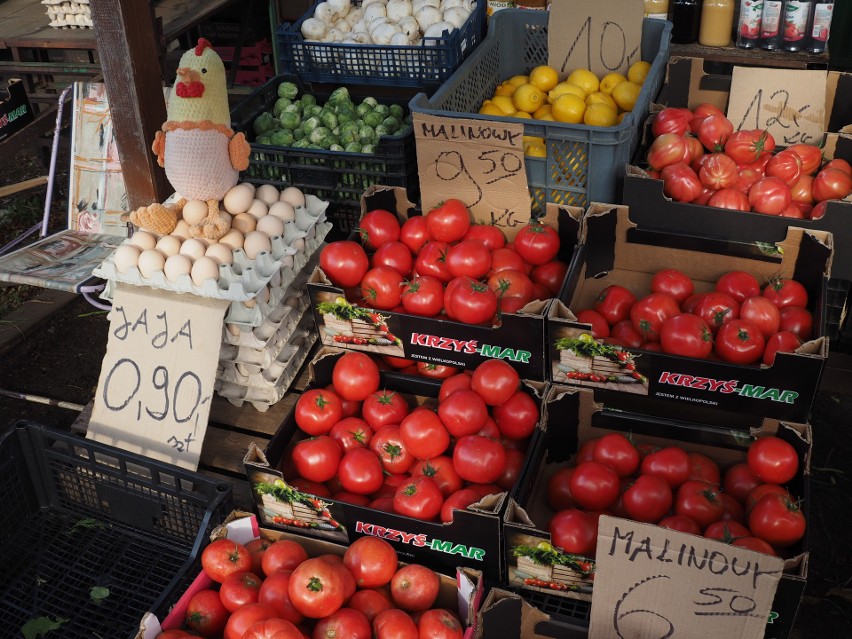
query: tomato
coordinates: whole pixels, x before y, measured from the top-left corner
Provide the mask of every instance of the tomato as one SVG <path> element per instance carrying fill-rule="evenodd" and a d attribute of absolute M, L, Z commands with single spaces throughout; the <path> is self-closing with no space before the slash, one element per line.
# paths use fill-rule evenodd
<path fill-rule="evenodd" d="M 661 174 L 663 182 L 663 190 L 665 195 L 679 202 L 691 202 L 697 198 L 703 191 L 703 186 L 696 172 L 688 165 L 682 162 L 669 165 L 662 169 Z"/>
<path fill-rule="evenodd" d="M 491 251 L 504 247 L 506 243 L 506 237 L 502 229 L 491 224 L 479 223 L 473 223 L 462 240 L 472 240 L 477 241 L 485 245 Z"/>
<path fill-rule="evenodd" d="M 447 496 L 442 506 L 440 514 L 440 521 L 443 523 L 451 523 L 454 518 L 454 510 L 464 510 L 470 505 L 477 502 L 481 497 L 478 492 L 469 488 L 462 488 Z"/>
<path fill-rule="evenodd" d="M 610 465 L 621 478 L 630 476 L 638 469 L 640 462 L 640 454 L 632 442 L 620 433 L 610 433 L 597 439 L 592 452 L 592 460 Z"/>
<path fill-rule="evenodd" d="M 557 297 L 568 270 L 568 264 L 559 260 L 554 259 L 543 264 L 535 266 L 532 271 L 530 276 L 533 282 L 541 285 L 547 290 L 551 297 Z"/>
<path fill-rule="evenodd" d="M 795 184 L 791 186 L 791 204 L 797 205 L 802 203 L 812 205 L 814 201 L 812 189 L 814 179 L 812 176 L 803 174 Z"/>
<path fill-rule="evenodd" d="M 462 489 L 464 483 L 462 479 L 458 474 L 453 466 L 451 457 L 444 455 L 440 455 L 429 459 L 422 459 L 415 463 L 411 470 L 411 477 L 426 476 L 434 480 L 445 497 L 449 497 L 452 494 Z"/>
<path fill-rule="evenodd" d="M 724 508 L 719 497 L 719 491 L 717 487 L 702 481 L 688 480 L 677 489 L 674 501 L 674 513 L 689 516 L 703 529 L 707 528 L 710 524 L 721 519 L 724 512 Z"/>
<path fill-rule="evenodd" d="M 485 424 L 488 414 L 488 408 L 481 396 L 472 390 L 458 390 L 438 404 L 437 416 L 450 435 L 458 438 L 467 435 L 471 435 L 479 431 Z"/>
<path fill-rule="evenodd" d="M 689 462 L 689 480 L 701 480 L 719 486 L 721 485 L 721 475 L 718 465 L 711 459 L 705 455 L 695 452 L 691 452 L 687 454 Z"/>
<path fill-rule="evenodd" d="M 347 352 L 336 361 L 332 374 L 332 383 L 338 394 L 342 399 L 353 401 L 364 401 L 378 391 L 380 378 L 378 366 L 370 356 L 360 352 Z M 362 404 L 362 413 L 365 408 Z"/>
<path fill-rule="evenodd" d="M 433 276 L 417 276 L 403 285 L 402 298 L 402 304 L 406 313 L 420 316 L 433 317 L 439 314 L 443 308 L 444 287 L 442 282 Z"/>
<path fill-rule="evenodd" d="M 673 269 L 664 269 L 655 273 L 651 281 L 650 288 L 652 293 L 660 293 L 670 295 L 680 304 L 694 293 L 694 286 L 690 278 L 681 271 Z"/>
<path fill-rule="evenodd" d="M 772 135 L 766 130 L 753 129 L 755 130 L 742 130 L 733 132 L 725 143 L 724 151 L 737 165 L 750 164 L 765 154 L 771 154 L 775 148 L 775 141 Z"/>
<path fill-rule="evenodd" d="M 651 293 L 635 303 L 630 310 L 630 316 L 634 329 L 642 336 L 645 341 L 660 341 L 660 333 L 663 323 L 669 318 L 680 314 L 680 309 L 676 300 L 668 295 L 657 293 Z"/>
<path fill-rule="evenodd" d="M 453 465 L 460 478 L 473 483 L 482 484 L 492 483 L 502 474 L 505 463 L 505 450 L 501 443 L 479 435 L 467 435 L 458 439 L 453 451 Z"/>
<path fill-rule="evenodd" d="M 715 285 L 715 291 L 729 295 L 737 302 L 741 304 L 749 297 L 759 296 L 761 292 L 760 284 L 754 276 L 744 271 L 731 271 L 722 275 L 717 281 Z"/>
<path fill-rule="evenodd" d="M 257 602 L 244 605 L 230 615 L 226 624 L 224 634 L 224 639 L 241 639 L 251 626 L 258 622 L 272 619 L 276 617 L 275 609 L 270 605 Z"/>
<path fill-rule="evenodd" d="M 679 135 L 684 135 L 689 129 L 689 123 L 692 118 L 692 113 L 687 109 L 675 107 L 666 107 L 654 116 L 651 129 L 652 134 L 655 138 L 665 133 L 675 133 Z"/>
<path fill-rule="evenodd" d="M 470 277 L 476 279 L 485 275 L 491 267 L 491 252 L 484 243 L 474 240 L 464 240 L 449 247 L 446 259 L 447 266 L 454 277 Z"/>
<path fill-rule="evenodd" d="M 616 284 L 613 284 L 603 289 L 596 297 L 593 306 L 593 310 L 600 314 L 610 326 L 615 324 L 622 320 L 629 318 L 631 307 L 635 304 L 637 300 L 633 293 L 624 287 Z"/>
<path fill-rule="evenodd" d="M 752 508 L 748 516 L 748 526 L 754 536 L 765 541 L 775 548 L 784 548 L 795 544 L 804 536 L 806 524 L 804 516 L 799 507 L 792 499 L 786 496 L 775 494 L 769 494 L 761 498 Z"/>
<path fill-rule="evenodd" d="M 431 521 L 437 518 L 443 505 L 444 497 L 437 483 L 430 477 L 422 475 L 413 478 L 406 484 L 398 488 L 393 500 L 394 511 L 402 515 L 426 521 Z"/>
<path fill-rule="evenodd" d="M 741 503 L 744 503 L 749 493 L 761 483 L 761 482 L 752 472 L 746 462 L 741 462 L 732 466 L 724 473 L 722 485 L 724 492 L 732 496 Z"/>
<path fill-rule="evenodd" d="M 810 144 L 798 143 L 788 147 L 787 150 L 796 153 L 801 162 L 802 175 L 813 175 L 820 166 L 822 159 L 822 150 L 818 147 Z"/>
<path fill-rule="evenodd" d="M 773 156 L 766 165 L 765 174 L 768 177 L 776 177 L 780 179 L 789 187 L 793 187 L 798 181 L 802 173 L 802 164 L 801 159 L 797 153 L 788 149 L 780 152 Z"/>
<path fill-rule="evenodd" d="M 547 500 L 548 504 L 552 510 L 557 511 L 574 507 L 577 505 L 571 494 L 570 487 L 570 478 L 574 471 L 574 467 L 563 467 L 554 472 L 548 481 L 547 490 Z"/>
<path fill-rule="evenodd" d="M 699 124 L 701 119 L 705 118 L 711 115 L 724 115 L 724 112 L 714 105 L 709 103 L 703 103 L 696 106 L 693 110 L 693 120 L 690 121 L 691 126 L 691 130 L 696 129 Z"/>
<path fill-rule="evenodd" d="M 491 359 L 485 361 L 478 365 L 470 379 L 470 389 L 482 398 L 486 406 L 497 406 L 507 401 L 519 389 L 520 377 L 515 368 L 503 360 Z"/>
<path fill-rule="evenodd" d="M 322 435 L 298 441 L 291 453 L 296 470 L 301 477 L 312 481 L 321 483 L 327 481 L 336 475 L 337 470 L 342 454 L 340 446 L 330 436 Z"/>
<path fill-rule="evenodd" d="M 378 589 L 368 588 L 357 590 L 347 603 L 350 608 L 360 611 L 368 620 L 372 624 L 377 615 L 385 610 L 391 609 L 392 603 L 384 591 Z"/>
<path fill-rule="evenodd" d="M 790 205 L 780 212 L 778 216 L 794 219 L 805 219 L 805 211 L 803 207 L 809 206 L 802 203 L 801 202 L 791 201 Z"/>
<path fill-rule="evenodd" d="M 406 245 L 412 254 L 417 255 L 425 244 L 431 239 L 428 231 L 425 217 L 421 215 L 415 215 L 408 218 L 402 225 L 400 229 L 399 241 Z"/>
<path fill-rule="evenodd" d="M 462 372 L 449 377 L 442 381 L 438 396 L 438 403 L 442 402 L 451 394 L 459 390 L 471 390 L 471 385 L 472 375 L 468 372 Z"/>
<path fill-rule="evenodd" d="M 302 393 L 296 403 L 294 414 L 296 423 L 300 429 L 309 435 L 322 435 L 328 433 L 336 423 L 342 419 L 342 405 L 340 396 L 334 392 L 323 389 L 311 389 Z"/>
<path fill-rule="evenodd" d="M 593 460 L 579 463 L 575 469 L 569 480 L 570 492 L 576 502 L 581 506 L 589 510 L 601 510 L 607 508 L 614 503 L 619 494 L 620 489 L 619 476 L 611 465 Z"/>
<path fill-rule="evenodd" d="M 394 603 L 398 608 L 410 612 L 426 610 L 432 607 L 439 593 L 440 585 L 440 580 L 437 574 L 427 567 L 417 564 L 409 564 L 398 569 L 392 578 L 390 585 L 391 596 Z"/>
<path fill-rule="evenodd" d="M 709 525 L 704 531 L 703 536 L 709 539 L 717 539 L 725 543 L 730 544 L 737 539 L 751 536 L 751 532 L 743 525 L 737 522 L 729 520 L 719 520 Z"/>
<path fill-rule="evenodd" d="M 716 354 L 724 361 L 737 364 L 751 364 L 761 360 L 765 345 L 765 340 L 759 327 L 749 320 L 737 319 L 726 323 L 716 332 Z"/>
<path fill-rule="evenodd" d="M 681 448 L 674 446 L 670 446 L 648 453 L 642 460 L 640 467 L 640 473 L 660 476 L 667 482 L 672 489 L 676 489 L 689 479 L 690 465 L 688 454 Z"/>
<path fill-rule="evenodd" d="M 718 208 L 722 208 L 734 210 L 747 211 L 751 211 L 751 206 L 745 193 L 734 186 L 733 188 L 723 188 L 713 193 L 708 200 L 707 205 Z"/>
<path fill-rule="evenodd" d="M 526 457 L 526 451 L 519 449 L 506 448 L 506 459 L 504 468 L 502 473 L 496 480 L 497 485 L 502 489 L 508 491 L 513 487 L 520 476 Z"/>
<path fill-rule="evenodd" d="M 666 480 L 659 476 L 642 474 L 623 492 L 622 502 L 626 515 L 637 521 L 649 523 L 655 523 L 667 515 L 672 505 L 673 499 L 672 490 Z"/>
<path fill-rule="evenodd" d="M 387 210 L 375 209 L 364 214 L 359 223 L 358 232 L 362 242 L 367 249 L 375 250 L 387 243 L 398 241 L 400 236 L 400 225 L 397 216 Z"/>
<path fill-rule="evenodd" d="M 408 471 L 416 460 L 405 445 L 401 435 L 399 425 L 388 424 L 377 430 L 370 442 L 369 449 L 378 456 L 385 471 L 392 473 L 404 473 Z"/>
<path fill-rule="evenodd" d="M 264 574 L 261 565 L 263 555 L 266 549 L 273 543 L 264 539 L 255 539 L 243 545 L 245 545 L 251 556 L 252 560 L 252 564 L 250 571 L 260 575 Z M 315 484 L 318 486 L 323 486 L 320 484 Z"/>
<path fill-rule="evenodd" d="M 655 138 L 650 146 L 646 155 L 646 160 L 651 168 L 659 171 L 666 167 L 676 163 L 683 162 L 683 159 L 689 151 L 686 140 L 682 134 L 671 132 L 664 133 Z"/>
<path fill-rule="evenodd" d="M 244 545 L 227 539 L 220 539 L 210 543 L 203 551 L 201 557 L 202 568 L 213 581 L 221 583 L 231 573 L 250 571 L 252 563 L 251 555 Z"/>
<path fill-rule="evenodd" d="M 774 363 L 776 352 L 793 352 L 802 344 L 802 340 L 795 333 L 788 331 L 780 331 L 767 340 L 762 359 L 763 364 L 770 366 Z"/>
<path fill-rule="evenodd" d="M 710 189 L 717 190 L 734 186 L 738 179 L 738 174 L 737 163 L 727 155 L 723 153 L 713 153 L 703 157 L 707 158 L 702 163 L 698 175 L 702 184 Z"/>
<path fill-rule="evenodd" d="M 261 563 L 262 570 L 265 575 L 270 576 L 278 572 L 292 570 L 309 557 L 301 544 L 294 541 L 281 539 L 270 544 L 263 556 Z"/>
<path fill-rule="evenodd" d="M 385 243 L 376 250 L 371 259 L 371 267 L 386 266 L 391 268 L 404 277 L 408 277 L 413 268 L 414 263 L 414 259 L 410 250 L 406 245 L 398 241 Z"/>
<path fill-rule="evenodd" d="M 492 414 L 502 436 L 507 439 L 514 440 L 520 440 L 532 435 L 539 420 L 540 412 L 536 403 L 530 395 L 523 390 L 517 390 L 504 402 L 494 408 Z"/>
<path fill-rule="evenodd" d="M 507 298 L 520 298 L 524 304 L 533 299 L 533 282 L 527 275 L 519 271 L 505 269 L 500 271 L 492 272 L 487 279 L 487 283 L 501 301 Z"/>
<path fill-rule="evenodd" d="M 374 588 L 383 586 L 389 583 L 398 566 L 398 557 L 396 551 L 390 543 L 377 537 L 366 536 L 359 538 L 350 544 L 343 556 L 343 563 L 352 574 L 359 588 Z"/>
<path fill-rule="evenodd" d="M 712 332 L 716 333 L 721 326 L 730 321 L 739 317 L 740 304 L 728 293 L 712 292 L 703 295 L 694 309 L 694 313 L 705 321 Z"/>
<path fill-rule="evenodd" d="M 303 615 L 292 605 L 289 595 L 289 584 L 292 571 L 287 570 L 276 573 L 265 578 L 261 585 L 258 601 L 273 607 L 275 611 L 275 616 L 295 624 L 301 623 Z"/>
<path fill-rule="evenodd" d="M 471 215 L 465 204 L 457 199 L 451 198 L 429 211 L 425 215 L 427 228 L 431 237 L 438 241 L 451 243 L 461 240 L 468 231 L 471 225 Z"/>
<path fill-rule="evenodd" d="M 716 192 L 716 191 L 709 187 L 704 186 L 702 189 L 701 193 L 692 200 L 691 203 L 704 206 L 705 205 L 709 205 L 709 201 Z"/>
<path fill-rule="evenodd" d="M 456 367 L 449 366 L 424 362 L 417 362 L 416 366 L 418 375 L 433 379 L 445 379 L 454 375 L 459 371 Z"/>
<path fill-rule="evenodd" d="M 228 575 L 223 581 L 219 590 L 219 595 L 222 603 L 229 612 L 233 613 L 239 608 L 249 603 L 254 603 L 258 601 L 260 587 L 262 580 L 256 575 L 250 572 L 238 572 Z"/>
<path fill-rule="evenodd" d="M 154 639 L 190 639 L 195 636 L 180 629 L 169 629 L 155 635 Z"/>
<path fill-rule="evenodd" d="M 343 490 L 332 493 L 331 499 L 337 501 L 344 502 L 358 506 L 367 507 L 371 501 L 369 496 L 355 493 Z"/>
<path fill-rule="evenodd" d="M 710 328 L 704 320 L 696 314 L 681 313 L 665 320 L 660 329 L 660 339 L 663 352 L 687 357 L 700 358 L 705 358 L 709 356 L 713 348 L 713 338 Z"/>
<path fill-rule="evenodd" d="M 620 340 L 626 348 L 639 348 L 644 341 L 641 335 L 637 332 L 629 318 L 620 321 L 613 325 L 610 331 L 610 338 L 614 338 Z"/>
<path fill-rule="evenodd" d="M 463 639 L 464 633 L 461 624 L 457 616 L 448 610 L 440 608 L 436 608 L 422 612 L 417 622 L 420 639 Z"/>
<path fill-rule="evenodd" d="M 724 509 L 723 520 L 731 520 L 740 523 L 744 523 L 744 518 L 745 516 L 742 504 L 734 498 L 731 494 L 723 492 L 720 496 Z"/>
<path fill-rule="evenodd" d="M 362 407 L 362 419 L 374 430 L 388 424 L 399 424 L 409 413 L 409 405 L 404 396 L 398 392 L 385 390 L 374 392 L 364 399 Z"/>
<path fill-rule="evenodd" d="M 455 320 L 468 324 L 478 324 L 491 323 L 497 311 L 497 297 L 493 290 L 486 285 L 470 278 L 456 278 L 457 285 L 450 291 L 451 281 L 445 294 L 444 305 L 448 312 Z"/>
<path fill-rule="evenodd" d="M 747 495 L 744 505 L 744 510 L 745 514 L 748 514 L 756 503 L 764 496 L 770 494 L 775 494 L 790 497 L 790 495 L 786 488 L 780 485 L 771 483 L 765 483 L 757 486 Z"/>
<path fill-rule="evenodd" d="M 287 483 L 292 487 L 312 495 L 319 497 L 330 497 L 331 493 L 325 484 L 312 481 L 300 477 L 296 477 L 287 481 Z"/>
<path fill-rule="evenodd" d="M 369 268 L 369 258 L 361 245 L 353 241 L 335 241 L 324 246 L 320 253 L 320 266 L 322 270 L 333 284 L 345 288 L 357 286 Z"/>
<path fill-rule="evenodd" d="M 794 447 L 783 439 L 773 436 L 767 436 L 758 439 L 750 445 L 747 455 L 748 466 L 752 473 L 760 480 L 767 483 L 784 484 L 793 479 L 798 471 L 799 459 Z"/>
<path fill-rule="evenodd" d="M 372 438 L 374 431 L 364 420 L 356 417 L 348 417 L 341 420 L 334 425 L 329 433 L 330 437 L 335 440 L 340 447 L 343 453 L 345 453 L 356 448 L 366 448 Z"/>
<path fill-rule="evenodd" d="M 312 635 L 313 639 L 372 639 L 372 633 L 371 621 L 360 611 L 350 608 L 342 608 L 332 614 L 319 620 L 315 627 Z"/>
<path fill-rule="evenodd" d="M 753 184 L 748 192 L 749 202 L 755 212 L 772 215 L 777 215 L 790 205 L 792 198 L 791 190 L 784 181 L 777 177 L 763 177 Z"/>
<path fill-rule="evenodd" d="M 755 168 L 745 167 L 747 168 L 740 169 L 738 181 L 733 188 L 747 195 L 752 186 L 758 181 L 763 178 L 763 171 Z M 749 204 L 747 210 L 751 210 L 751 205 Z"/>
<path fill-rule="evenodd" d="M 731 545 L 736 547 L 749 549 L 750 550 L 773 556 L 777 556 L 777 554 L 773 548 L 767 543 L 761 539 L 751 536 L 746 537 L 742 537 L 734 540 Z"/>
<path fill-rule="evenodd" d="M 367 304 L 373 308 L 383 310 L 390 310 L 401 304 L 403 276 L 392 268 L 385 266 L 378 266 L 369 270 L 361 280 L 360 289 L 360 295 Z"/>
<path fill-rule="evenodd" d="M 430 276 L 435 278 L 444 283 L 448 283 L 453 277 L 447 265 L 446 260 L 447 253 L 449 249 L 449 244 L 430 240 L 427 244 L 422 247 L 415 260 L 414 272 L 419 276 Z"/>
<path fill-rule="evenodd" d="M 514 240 L 515 249 L 525 262 L 534 266 L 542 265 L 556 258 L 560 247 L 560 239 L 556 230 L 548 225 L 538 222 L 530 222 L 519 231 Z"/>
<path fill-rule="evenodd" d="M 813 318 L 811 313 L 806 309 L 799 306 L 788 306 L 780 309 L 780 323 L 779 330 L 792 332 L 803 341 L 811 340 L 813 329 Z"/>
<path fill-rule="evenodd" d="M 565 552 L 593 558 L 596 549 L 598 521 L 585 512 L 573 508 L 569 508 L 558 512 L 553 516 L 548 525 L 548 529 L 551 536 L 551 543 Z"/>
<path fill-rule="evenodd" d="M 356 448 L 344 454 L 339 464 L 338 473 L 343 488 L 349 492 L 361 495 L 371 495 L 380 489 L 384 483 L 382 463 L 373 451 L 363 448 Z"/>
<path fill-rule="evenodd" d="M 488 275 L 505 270 L 511 270 L 525 273 L 533 271 L 527 267 L 521 256 L 515 251 L 508 248 L 502 248 L 492 251 L 492 267 Z"/>
<path fill-rule="evenodd" d="M 764 339 L 767 339 L 778 332 L 780 324 L 780 313 L 778 307 L 771 301 L 765 297 L 750 297 L 743 302 L 740 308 L 740 319 L 750 321 L 756 325 L 763 335 Z"/>
<path fill-rule="evenodd" d="M 792 279 L 779 277 L 769 281 L 762 291 L 763 296 L 771 301 L 779 308 L 783 308 L 789 306 L 795 306 L 806 307 L 808 302 L 808 293 L 804 286 L 800 283 Z"/>
<path fill-rule="evenodd" d="M 660 520 L 657 524 L 660 527 L 682 532 L 698 535 L 702 533 L 701 529 L 695 521 L 684 515 L 670 515 Z"/>
<path fill-rule="evenodd" d="M 724 115 L 712 114 L 701 120 L 697 127 L 696 136 L 707 150 L 713 152 L 723 151 L 728 140 L 734 131 L 733 124 Z"/>
<path fill-rule="evenodd" d="M 450 433 L 441 419 L 434 411 L 423 407 L 418 407 L 402 420 L 399 426 L 399 431 L 404 447 L 416 458 L 422 460 L 434 458 L 444 453 L 450 446 Z"/>
<path fill-rule="evenodd" d="M 596 339 L 602 339 L 610 336 L 610 330 L 609 325 L 602 315 L 595 311 L 589 309 L 585 309 L 577 312 L 576 317 L 579 323 L 590 325 L 591 336 Z"/>
<path fill-rule="evenodd" d="M 221 633 L 224 629 L 229 616 L 229 612 L 222 602 L 217 591 L 209 589 L 205 589 L 198 592 L 192 596 L 187 605 L 185 620 L 185 626 L 190 630 L 204 637 L 212 637 Z"/>
<path fill-rule="evenodd" d="M 827 201 L 823 201 L 815 204 L 811 210 L 809 214 L 809 219 L 819 219 L 824 216 L 827 205 Z"/>
<path fill-rule="evenodd" d="M 816 176 L 812 185 L 812 192 L 815 201 L 842 199 L 852 192 L 852 176 L 842 170 L 835 168 L 823 168 Z"/>
<path fill-rule="evenodd" d="M 374 619 L 373 624 L 373 628 L 375 639 L 419 639 L 419 633 L 418 628 L 408 613 L 397 608 L 392 608 L 378 614 Z"/>
<path fill-rule="evenodd" d="M 298 565 L 291 575 L 288 590 L 290 600 L 295 609 L 306 617 L 317 619 L 328 616 L 341 608 L 344 602 L 343 583 L 336 569 L 325 560 L 318 558 L 311 558 Z"/>

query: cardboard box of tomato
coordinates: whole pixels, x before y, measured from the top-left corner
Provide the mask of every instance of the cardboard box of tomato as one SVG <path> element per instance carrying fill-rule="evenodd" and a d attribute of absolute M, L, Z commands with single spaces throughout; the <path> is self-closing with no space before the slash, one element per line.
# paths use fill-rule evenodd
<path fill-rule="evenodd" d="M 501 574 L 500 518 L 504 509 L 507 492 L 488 495 L 463 510 L 455 510 L 453 522 L 427 521 L 327 497 L 318 497 L 301 491 L 287 482 L 282 467 L 291 466 L 293 447 L 308 436 L 298 428 L 294 410 L 285 419 L 278 431 L 263 451 L 252 443 L 244 460 L 247 475 L 261 522 L 265 526 L 292 531 L 345 544 L 365 535 L 378 536 L 390 541 L 403 560 L 421 563 L 438 571 L 447 571 L 459 566 L 480 570 L 487 580 L 497 581 Z M 382 371 L 380 389 L 404 395 L 411 406 L 426 405 L 433 406 L 440 390 L 441 381 L 404 375 L 391 371 Z M 347 352 L 339 349 L 323 348 L 312 363 L 309 388 L 324 388 L 331 383 L 334 364 Z M 546 384 L 535 382 L 524 382 L 524 387 L 541 411 L 541 397 Z M 540 420 L 531 438 L 530 447 L 539 433 Z"/>
<path fill-rule="evenodd" d="M 828 352 L 828 341 L 823 337 L 826 287 L 833 253 L 832 237 L 829 233 L 791 227 L 784 241 L 776 244 L 741 243 L 648 230 L 635 225 L 628 207 L 593 204 L 583 219 L 583 244 L 560 300 L 551 307 L 548 319 L 548 347 L 550 354 L 550 380 L 556 383 L 576 384 L 597 389 L 603 402 L 614 402 L 640 413 L 710 421 L 735 427 L 754 416 L 807 422 Z M 734 270 L 752 274 L 761 286 L 778 277 L 795 279 L 805 287 L 813 322 L 812 337 L 792 353 L 778 352 L 772 365 L 728 363 L 712 353 L 706 358 L 687 357 L 641 349 L 613 347 L 590 338 L 590 325 L 577 322 L 576 313 L 591 308 L 600 292 L 613 283 L 625 287 L 639 300 L 649 294 L 653 274 L 664 269 L 678 269 L 692 280 L 696 294 L 712 291 L 719 277 Z"/>
<path fill-rule="evenodd" d="M 484 595 L 484 587 L 481 574 L 475 570 L 463 568 L 439 574 L 440 586 L 438 597 L 433 607 L 441 607 L 457 612 L 465 630 L 465 639 L 472 639 L 476 634 L 478 619 L 478 611 Z M 272 542 L 284 539 L 297 542 L 306 550 L 308 557 L 330 554 L 343 556 L 347 546 L 322 540 L 260 527 L 254 514 L 234 510 L 225 523 L 214 530 L 210 540 L 229 539 L 244 545 L 252 540 L 263 539 Z M 163 601 L 142 618 L 136 639 L 154 639 L 162 632 L 183 627 L 189 602 L 197 592 L 217 586 L 202 568 L 199 560 L 196 566 L 197 574 L 177 601 Z"/>
<path fill-rule="evenodd" d="M 529 600 L 530 592 L 520 593 L 496 587 L 489 589 L 482 603 L 478 615 L 476 639 L 495 637 L 503 639 L 584 639 L 588 637 L 588 623 L 584 615 L 574 618 L 570 616 L 574 601 L 563 598 L 550 598 L 544 603 L 551 604 L 541 608 L 542 598 L 533 603 Z M 585 609 L 589 608 L 584 602 L 578 602 Z"/>
<path fill-rule="evenodd" d="M 547 372 L 544 329 L 549 300 L 534 300 L 515 313 L 503 313 L 499 325 L 474 325 L 439 317 L 423 317 L 395 311 L 375 311 L 362 302 L 347 301 L 345 291 L 333 285 L 321 269 L 317 269 L 309 280 L 307 287 L 320 339 L 327 345 L 441 365 L 472 368 L 487 358 L 499 358 L 513 364 L 523 379 L 544 381 Z M 569 265 L 574 255 L 582 211 L 578 208 L 549 205 L 543 222 L 557 229 L 560 240 L 559 259 Z M 415 213 L 403 190 L 372 186 L 361 199 L 362 214 L 375 209 L 394 211 L 402 221 Z M 526 222 L 507 217 L 485 221 L 501 228 L 510 240 Z"/>
<path fill-rule="evenodd" d="M 745 461 L 750 443 L 773 435 L 790 444 L 799 463 L 794 478 L 784 485 L 798 501 L 807 522 L 811 426 L 768 419 L 755 420 L 747 433 L 694 422 L 681 422 L 614 410 L 595 402 L 596 392 L 556 385 L 549 388 L 545 402 L 547 413 L 561 416 L 556 428 L 551 419 L 529 458 L 529 465 L 510 499 L 504 518 L 506 584 L 513 589 L 535 593 L 538 606 L 558 611 L 559 607 L 547 604 L 553 598 L 575 599 L 579 604 L 554 615 L 591 618 L 591 636 L 651 636 L 658 623 L 671 624 L 676 636 L 705 637 L 786 637 L 791 630 L 807 578 L 808 554 L 807 527 L 801 540 L 782 550 L 783 557 L 773 557 L 713 539 L 607 515 L 599 518 L 595 558 L 571 555 L 552 545 L 549 524 L 555 513 L 547 501 L 550 480 L 558 470 L 567 467 L 585 443 L 615 432 L 627 436 L 640 451 L 676 447 L 706 456 L 716 464 L 723 478 L 728 469 Z M 689 508 L 700 508 L 698 501 Z"/>

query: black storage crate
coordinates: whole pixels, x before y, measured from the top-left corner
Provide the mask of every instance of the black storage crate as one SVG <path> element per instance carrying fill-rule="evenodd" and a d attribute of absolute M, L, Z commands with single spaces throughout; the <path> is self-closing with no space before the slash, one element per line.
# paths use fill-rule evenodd
<path fill-rule="evenodd" d="M 0 502 L 4 506 L 0 520 L 0 623 L 9 637 L 20 636 L 20 629 L 30 620 L 43 617 L 62 622 L 48 637 L 118 639 L 136 636 L 140 620 L 146 611 L 166 608 L 182 593 L 189 581 L 188 571 L 213 528 L 224 520 L 231 509 L 231 488 L 195 473 L 82 438 L 23 421 L 15 424 L 0 437 Z"/>
<path fill-rule="evenodd" d="M 334 225 L 337 237 L 343 237 L 356 228 L 360 219 L 360 198 L 364 191 L 371 185 L 399 186 L 407 189 L 409 199 L 414 202 L 419 199 L 419 184 L 413 130 L 409 129 L 405 134 L 381 136 L 373 154 L 355 153 L 276 146 L 256 143 L 252 123 L 263 111 L 271 111 L 278 97 L 278 86 L 287 80 L 299 86 L 299 94 L 312 93 L 320 104 L 327 100 L 333 88 L 309 89 L 294 76 L 279 76 L 269 81 L 231 111 L 232 129 L 245 133 L 251 144 L 250 165 L 242 174 L 240 179 L 256 184 L 272 184 L 280 189 L 286 186 L 295 186 L 330 203 L 326 216 Z M 399 103 L 408 114 L 408 101 L 413 94 L 412 90 L 370 86 L 348 86 L 348 90 L 355 102 L 372 95 L 381 104 Z"/>
<path fill-rule="evenodd" d="M 848 303 L 852 282 L 831 277 L 828 281 L 826 293 L 826 336 L 831 340 L 832 349 L 841 342 L 849 331 L 844 325 L 849 323 L 846 319 L 848 312 Z"/>

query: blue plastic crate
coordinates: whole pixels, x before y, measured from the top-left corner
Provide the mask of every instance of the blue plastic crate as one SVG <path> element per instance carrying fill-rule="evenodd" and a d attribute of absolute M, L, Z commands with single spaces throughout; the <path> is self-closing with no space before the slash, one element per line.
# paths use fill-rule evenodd
<path fill-rule="evenodd" d="M 306 42 L 301 32 L 302 23 L 313 15 L 320 0 L 316 1 L 296 23 L 284 23 L 276 29 L 279 66 L 279 74 L 296 74 L 304 82 L 343 84 L 379 84 L 418 88 L 422 90 L 434 89 L 446 81 L 483 38 L 487 0 L 478 0 L 475 9 L 461 28 L 448 33 L 446 37 L 424 38 L 422 44 L 409 46 L 345 44 L 318 42 Z M 352 7 L 361 7 L 361 0 L 353 0 Z"/>
<path fill-rule="evenodd" d="M 498 84 L 514 75 L 527 74 L 535 66 L 547 64 L 548 12 L 506 9 L 490 17 L 488 35 L 476 50 L 430 99 L 424 92 L 416 95 L 409 104 L 411 112 L 441 116 L 523 123 L 525 135 L 544 138 L 546 142 L 546 158 L 525 157 L 525 163 L 534 213 L 542 212 L 546 202 L 583 207 L 592 202 L 618 203 L 624 170 L 640 141 L 642 124 L 649 111 L 650 104 L 662 86 L 669 55 L 669 46 L 672 26 L 670 22 L 646 18 L 643 22 L 641 49 L 641 59 L 652 64 L 633 110 L 617 126 L 605 127 L 482 115 L 477 113 L 484 100 L 490 98 Z"/>

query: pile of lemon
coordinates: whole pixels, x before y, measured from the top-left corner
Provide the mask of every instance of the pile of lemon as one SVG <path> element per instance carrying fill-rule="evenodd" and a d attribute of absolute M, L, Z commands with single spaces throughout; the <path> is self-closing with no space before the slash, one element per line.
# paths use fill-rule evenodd
<path fill-rule="evenodd" d="M 516 75 L 500 83 L 496 88 L 493 96 L 484 101 L 478 113 L 495 116 L 503 116 L 606 127 L 617 125 L 634 106 L 650 68 L 649 62 L 637 61 L 630 66 L 626 76 L 619 73 L 610 73 L 600 78 L 587 69 L 574 69 L 565 80 L 560 82 L 557 70 L 547 65 L 536 66 L 528 75 Z M 536 157 L 545 157 L 546 151 L 544 140 L 538 137 L 524 136 L 525 155 Z"/>

